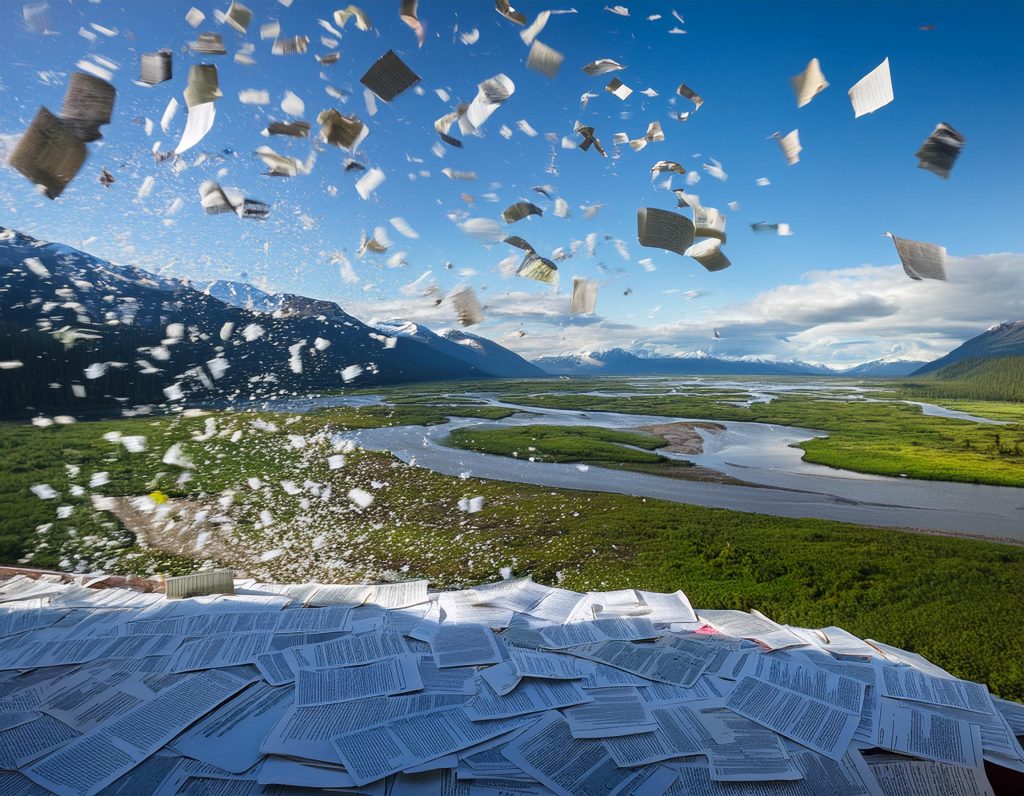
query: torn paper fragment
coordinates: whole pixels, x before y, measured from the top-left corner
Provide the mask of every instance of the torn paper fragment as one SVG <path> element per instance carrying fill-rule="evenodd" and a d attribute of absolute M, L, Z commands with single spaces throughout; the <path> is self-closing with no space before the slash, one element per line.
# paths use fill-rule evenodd
<path fill-rule="evenodd" d="M 855 114 L 855 118 L 871 113 L 892 102 L 894 97 L 888 57 L 882 63 L 854 85 L 848 92 Z"/>
<path fill-rule="evenodd" d="M 145 53 L 141 56 L 140 65 L 140 82 L 150 85 L 155 85 L 172 79 L 172 52 L 166 48 L 153 53 Z"/>
<path fill-rule="evenodd" d="M 589 76 L 597 76 L 626 68 L 625 66 L 611 59 L 603 58 L 592 62 L 582 67 L 582 71 Z"/>
<path fill-rule="evenodd" d="M 281 109 L 290 116 L 302 116 L 305 109 L 304 101 L 290 90 L 286 90 L 284 97 L 280 104 Z"/>
<path fill-rule="evenodd" d="M 664 249 L 682 255 L 693 242 L 695 229 L 691 220 L 677 213 L 655 208 L 639 208 L 637 217 L 638 233 L 638 240 L 641 246 Z"/>
<path fill-rule="evenodd" d="M 621 100 L 627 99 L 632 93 L 632 89 L 625 85 L 617 78 L 613 78 L 607 85 L 605 88 L 606 91 L 613 94 Z"/>
<path fill-rule="evenodd" d="M 418 18 L 417 12 L 418 0 L 401 0 L 400 10 L 399 14 L 400 18 L 416 35 L 418 46 L 422 47 L 424 42 L 425 30 L 423 23 Z"/>
<path fill-rule="evenodd" d="M 812 58 L 805 70 L 798 75 L 791 78 L 791 84 L 795 95 L 798 108 L 804 107 L 819 93 L 829 86 L 820 68 L 820 61 L 816 58 Z"/>
<path fill-rule="evenodd" d="M 685 254 L 695 259 L 708 271 L 718 271 L 727 268 L 731 263 L 721 250 L 721 241 L 714 238 L 710 238 L 693 245 L 686 250 Z"/>
<path fill-rule="evenodd" d="M 709 158 L 711 163 L 702 164 L 702 168 L 711 176 L 722 181 L 728 180 L 728 176 L 722 168 L 722 164 L 713 158 Z"/>
<path fill-rule="evenodd" d="M 925 169 L 945 179 L 949 177 L 954 164 L 964 145 L 965 140 L 963 136 L 946 123 L 939 123 L 915 155 L 919 160 L 919 168 Z"/>
<path fill-rule="evenodd" d="M 555 78 L 564 60 L 564 55 L 538 40 L 534 40 L 528 55 L 526 66 L 531 69 L 540 73 L 551 79 Z"/>
<path fill-rule="evenodd" d="M 365 200 L 384 182 L 386 178 L 384 173 L 379 167 L 375 167 L 368 170 L 356 183 L 355 187 L 361 198 Z"/>
<path fill-rule="evenodd" d="M 87 156 L 85 144 L 67 127 L 45 107 L 40 107 L 29 127 L 19 140 L 8 160 L 11 166 L 41 188 L 49 199 L 57 198 L 79 171 Z"/>
<path fill-rule="evenodd" d="M 173 96 L 169 101 L 161 118 L 160 125 L 163 132 L 167 132 L 171 122 L 173 119 L 178 109 L 179 104 Z"/>
<path fill-rule="evenodd" d="M 350 5 L 342 10 L 335 11 L 333 15 L 334 21 L 338 26 L 344 28 L 350 19 L 354 19 L 356 28 L 365 32 L 370 30 L 372 26 L 371 20 L 365 12 L 360 8 L 354 5 Z"/>
<path fill-rule="evenodd" d="M 945 280 L 946 248 L 938 245 L 899 238 L 888 232 L 884 234 L 893 240 L 902 263 L 905 272 L 910 278 L 915 280 L 928 279 Z"/>
<path fill-rule="evenodd" d="M 800 143 L 798 130 L 795 129 L 783 137 L 777 131 L 773 136 L 782 150 L 788 165 L 793 165 L 800 161 L 799 155 L 803 148 Z"/>
<path fill-rule="evenodd" d="M 243 104 L 262 105 L 266 105 L 270 103 L 270 95 L 268 90 L 247 89 L 239 92 L 239 101 Z"/>
<path fill-rule="evenodd" d="M 376 94 L 382 100 L 389 102 L 406 90 L 419 82 L 420 78 L 395 54 L 393 50 L 388 50 L 384 55 L 380 57 L 360 79 L 360 82 Z"/>
<path fill-rule="evenodd" d="M 570 307 L 570 314 L 588 314 L 593 313 L 596 306 L 599 284 L 597 280 L 574 277 L 573 282 L 573 289 Z"/>
<path fill-rule="evenodd" d="M 280 30 L 281 30 L 279 21 L 272 21 L 272 22 L 261 24 L 259 31 L 261 40 L 276 39 L 280 34 Z"/>

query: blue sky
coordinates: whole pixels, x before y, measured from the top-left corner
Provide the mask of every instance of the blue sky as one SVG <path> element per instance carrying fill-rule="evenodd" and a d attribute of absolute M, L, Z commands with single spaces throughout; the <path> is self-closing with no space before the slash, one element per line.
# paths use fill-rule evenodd
<path fill-rule="evenodd" d="M 21 22 L 21 4 L 3 3 L 0 19 L 8 38 L 0 70 L 0 136 L 8 149 L 42 103 L 58 111 L 74 63 L 94 53 L 117 62 L 115 116 L 72 185 L 55 202 L 39 197 L 30 183 L 10 168 L 0 168 L 0 222 L 117 261 L 191 278 L 244 278 L 265 287 L 329 298 L 363 318 L 408 317 L 439 327 L 452 323 L 452 310 L 403 287 L 429 271 L 442 292 L 469 283 L 488 307 L 486 322 L 473 329 L 529 355 L 620 347 L 803 358 L 842 365 L 880 356 L 931 358 L 992 323 L 1024 316 L 1024 102 L 1024 52 L 1019 43 L 1024 7 L 1018 2 L 628 3 L 628 18 L 609 12 L 601 2 L 514 4 L 532 20 L 540 10 L 576 8 L 577 14 L 553 15 L 538 39 L 566 56 L 555 80 L 529 70 L 519 27 L 499 16 L 487 0 L 421 1 L 419 13 L 428 31 L 423 48 L 398 17 L 398 2 L 363 1 L 374 30 L 343 29 L 340 62 L 323 67 L 314 60 L 336 2 L 249 0 L 254 19 L 245 37 L 213 19 L 228 3 L 195 2 L 208 19 L 195 30 L 183 19 L 192 2 L 49 2 L 50 36 L 33 34 Z M 676 160 L 702 178 L 687 189 L 728 214 L 730 269 L 710 274 L 688 258 L 638 246 L 637 207 L 675 208 L 675 198 L 648 174 L 659 159 Z M 259 135 L 270 118 L 288 118 L 278 106 L 287 89 L 304 99 L 307 121 L 327 106 L 358 115 L 371 129 L 357 159 L 382 169 L 388 179 L 366 202 L 341 166 L 348 153 L 322 145 L 312 174 L 287 179 L 267 178 L 252 151 L 262 144 L 305 160 L 315 142 Z M 170 96 L 181 102 L 189 65 L 204 60 L 180 49 L 204 29 L 222 33 L 229 54 L 205 59 L 218 66 L 223 93 L 213 131 L 178 165 L 154 162 L 150 148 L 172 149 L 184 126 L 184 106 L 165 135 L 158 124 Z M 560 263 L 560 293 L 529 280 L 504 278 L 497 264 L 517 250 L 468 239 L 450 215 L 499 219 L 502 208 L 522 198 L 540 204 L 546 214 L 507 227 L 545 254 L 597 232 L 600 246 Z M 476 94 L 476 84 L 500 72 L 514 80 L 517 91 L 462 148 L 434 156 L 433 120 Z M 387 49 L 394 49 L 421 78 L 422 95 L 409 90 L 369 117 L 358 78 Z M 948 283 L 916 283 L 903 277 L 887 232 L 946 245 L 952 258 Z M 196 189 L 210 178 L 272 204 L 271 217 L 262 223 L 203 214 Z M 939 121 L 951 123 L 968 141 L 949 181 L 919 169 L 913 154 Z M 896 101 L 856 120 L 846 90 L 887 56 L 890 60 Z M 175 50 L 175 79 L 150 89 L 137 85 L 139 53 L 164 47 Z M 788 80 L 816 56 L 831 86 L 798 110 Z M 573 275 L 599 279 L 603 283 L 595 318 L 566 315 Z M 306 34 L 312 41 L 307 55 L 272 56 L 258 25 L 277 18 L 285 35 Z M 610 157 L 560 147 L 576 120 L 594 126 Z M 388 254 L 355 258 L 360 231 L 384 225 L 393 244 Z M 667 139 L 637 152 L 610 143 L 616 131 L 638 138 L 652 121 L 660 121 Z M 770 134 L 800 129 L 802 161 L 790 168 Z M 530 188 L 550 183 L 573 210 L 568 220 L 553 216 L 553 204 Z M 693 106 L 674 92 L 682 81 L 706 102 L 684 125 L 671 116 Z M 589 78 L 580 67 L 602 57 L 628 66 L 615 74 Z M 793 236 L 753 235 L 750 222 L 788 222 Z M 330 253 L 345 253 L 360 281 L 343 282 Z M 270 106 L 241 105 L 238 91 L 268 89 Z M 636 91 L 624 102 L 603 90 L 614 75 Z M 231 56 L 245 40 L 255 44 L 253 67 L 235 63 Z M 89 41 L 77 32 L 92 22 L 118 32 Z M 407 240 L 387 223 L 402 216 L 421 237 Z M 729 176 L 718 182 L 700 168 L 713 157 Z M 442 168 L 477 172 L 475 181 L 448 180 Z M 119 181 L 106 191 L 96 179 L 105 166 Z M 344 105 L 324 92 L 328 84 L 352 93 Z M 389 269 L 386 258 L 400 250 L 409 264 Z M 201 152 L 236 154 L 195 165 Z M 584 219 L 581 205 L 604 205 L 594 218 Z M 466 46 L 458 35 L 476 28 L 480 39 Z M 147 176 L 156 180 L 149 196 L 136 197 Z M 515 124 L 524 119 L 540 134 L 529 138 Z M 579 97 L 588 90 L 598 95 L 583 110 Z M 650 273 L 637 262 L 650 257 L 657 269 Z M 185 204 L 171 215 L 167 207 L 179 196 Z M 136 120 L 156 122 L 152 137 Z M 624 241 L 627 260 L 612 241 Z"/>

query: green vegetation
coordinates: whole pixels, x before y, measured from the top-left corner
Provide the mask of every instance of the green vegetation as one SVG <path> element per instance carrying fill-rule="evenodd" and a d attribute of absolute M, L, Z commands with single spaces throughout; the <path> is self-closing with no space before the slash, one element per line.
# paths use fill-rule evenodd
<path fill-rule="evenodd" d="M 787 393 L 768 403 L 756 403 L 748 408 L 733 405 L 714 395 L 640 395 L 629 397 L 609 397 L 575 394 L 543 394 L 516 391 L 501 396 L 508 402 L 541 407 L 658 415 L 682 418 L 759 422 L 825 430 L 830 436 L 801 443 L 807 461 L 843 469 L 884 475 L 1024 487 L 1024 425 L 995 426 L 923 415 L 917 406 L 898 403 L 837 400 Z M 1024 420 L 1024 412 L 1015 415 L 1016 420 Z"/>
<path fill-rule="evenodd" d="M 1024 620 L 1024 548 L 976 540 L 905 533 L 828 521 L 788 519 L 626 497 L 448 477 L 403 464 L 389 455 L 348 449 L 333 440 L 331 432 L 396 423 L 439 421 L 451 408 L 415 406 L 335 409 L 305 414 L 229 413 L 92 422 L 44 429 L 0 424 L 0 454 L 4 461 L 0 490 L 0 560 L 8 564 L 29 557 L 31 565 L 83 570 L 100 567 L 112 572 L 188 572 L 209 561 L 233 565 L 253 576 L 281 581 L 343 581 L 426 576 L 438 587 L 466 585 L 496 578 L 500 567 L 579 590 L 635 587 L 666 591 L 682 588 L 697 606 L 761 610 L 781 622 L 814 627 L 833 625 L 919 652 L 962 677 L 987 682 L 996 693 L 1009 698 L 1024 698 L 1024 675 L 1017 629 Z M 183 533 L 179 536 L 148 532 L 150 547 L 143 548 L 115 515 L 94 507 L 92 497 L 167 495 L 171 505 L 211 507 L 211 520 L 192 529 L 172 514 Z M 134 454 L 105 434 L 145 436 L 146 450 Z M 476 514 L 459 511 L 459 499 L 482 495 L 485 508 Z M 55 500 L 39 500 L 28 487 L 46 482 L 60 494 Z M 374 502 L 362 508 L 345 496 L 355 487 L 373 494 Z M 327 457 L 344 454 L 344 466 L 331 470 Z M 108 483 L 88 486 L 98 472 L 107 472 Z M 177 442 L 179 457 L 164 455 Z M 204 532 L 212 538 L 196 550 Z"/>
<path fill-rule="evenodd" d="M 527 426 L 492 429 L 464 428 L 452 431 L 446 440 L 447 444 L 476 451 L 544 462 L 621 463 L 625 464 L 640 463 L 654 464 L 666 461 L 662 456 L 648 452 L 667 445 L 661 437 L 651 434 L 584 426 L 569 427 L 559 426 L 531 425 Z"/>
<path fill-rule="evenodd" d="M 914 400 L 930 401 L 946 399 L 963 399 L 989 401 L 1024 402 L 1024 355 L 981 359 L 965 359 L 946 366 L 930 374 L 900 384 L 901 391 Z"/>

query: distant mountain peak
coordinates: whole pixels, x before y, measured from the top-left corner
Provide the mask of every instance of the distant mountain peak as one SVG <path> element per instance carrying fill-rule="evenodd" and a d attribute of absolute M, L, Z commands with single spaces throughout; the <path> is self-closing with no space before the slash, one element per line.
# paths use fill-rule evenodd
<path fill-rule="evenodd" d="M 935 360 L 914 371 L 913 375 L 924 375 L 938 370 L 956 362 L 967 359 L 985 359 L 999 357 L 1024 355 L 1024 319 L 999 323 L 965 342 L 946 355 Z"/>

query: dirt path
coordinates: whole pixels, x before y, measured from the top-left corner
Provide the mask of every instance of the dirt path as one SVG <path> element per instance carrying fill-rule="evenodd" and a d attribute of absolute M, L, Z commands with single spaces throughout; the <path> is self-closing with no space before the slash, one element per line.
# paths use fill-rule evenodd
<path fill-rule="evenodd" d="M 638 427 L 638 430 L 653 434 L 665 440 L 667 445 L 660 450 L 686 455 L 699 455 L 703 450 L 703 440 L 697 428 L 718 432 L 724 430 L 723 426 L 715 423 L 705 422 L 675 422 L 677 423 L 659 424 Z"/>

